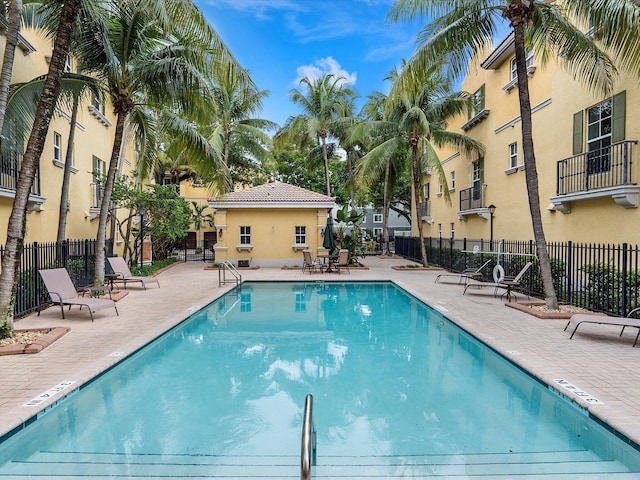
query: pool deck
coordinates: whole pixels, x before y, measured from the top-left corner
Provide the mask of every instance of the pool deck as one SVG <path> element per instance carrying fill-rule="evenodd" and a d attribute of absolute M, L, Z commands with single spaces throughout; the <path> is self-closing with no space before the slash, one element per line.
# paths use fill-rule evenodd
<path fill-rule="evenodd" d="M 391 280 L 441 312 L 451 320 L 544 382 L 551 385 L 632 440 L 640 445 L 640 369 L 636 368 L 640 359 L 640 347 L 631 348 L 637 329 L 627 329 L 621 337 L 619 327 L 584 324 L 571 341 L 564 329 L 567 320 L 541 319 L 506 306 L 504 301 L 493 297 L 493 289 L 475 289 L 462 296 L 463 286 L 453 283 L 434 283 L 438 270 L 396 270 L 391 267 L 412 263 L 402 258 L 367 257 L 362 263 L 369 269 L 352 269 L 350 273 L 309 273 L 296 269 L 265 268 L 240 270 L 244 280 L 342 281 Z M 202 262 L 176 264 L 158 276 L 162 288 L 151 286 L 145 291 L 136 286 L 129 287 L 129 294 L 118 302 L 119 317 L 111 310 L 102 310 L 94 314 L 95 322 L 91 322 L 88 313 L 74 308 L 62 321 L 59 308 L 47 308 L 38 318 L 35 314 L 17 321 L 16 328 L 23 329 L 38 327 L 71 327 L 70 332 L 37 354 L 0 356 L 0 438 L 40 411 L 180 322 L 194 311 L 231 289 L 232 285 L 218 286 L 218 270 L 205 270 Z M 559 378 L 573 386 L 575 393 L 557 385 Z M 518 300 L 527 300 L 521 294 Z"/>

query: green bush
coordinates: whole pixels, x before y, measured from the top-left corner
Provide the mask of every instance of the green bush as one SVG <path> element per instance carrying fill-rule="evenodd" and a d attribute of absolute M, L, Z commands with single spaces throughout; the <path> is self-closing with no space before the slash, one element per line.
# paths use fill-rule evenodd
<path fill-rule="evenodd" d="M 147 276 L 151 275 L 155 273 L 159 270 L 163 268 L 176 262 L 177 258 L 172 257 L 161 260 L 155 261 L 149 265 L 144 265 L 141 269 L 141 267 L 132 265 L 130 269 L 133 276 Z"/>
<path fill-rule="evenodd" d="M 13 327 L 9 322 L 3 321 L 4 322 L 0 322 L 0 340 L 3 339 L 12 337 L 14 332 Z"/>

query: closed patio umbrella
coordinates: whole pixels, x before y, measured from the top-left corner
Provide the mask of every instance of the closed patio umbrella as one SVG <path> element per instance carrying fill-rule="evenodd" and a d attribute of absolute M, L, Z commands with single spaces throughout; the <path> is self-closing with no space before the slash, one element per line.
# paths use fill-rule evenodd
<path fill-rule="evenodd" d="M 330 255 L 336 247 L 335 237 L 333 231 L 333 220 L 331 214 L 329 214 L 327 220 L 324 236 L 323 243 L 323 247 L 328 250 Z"/>

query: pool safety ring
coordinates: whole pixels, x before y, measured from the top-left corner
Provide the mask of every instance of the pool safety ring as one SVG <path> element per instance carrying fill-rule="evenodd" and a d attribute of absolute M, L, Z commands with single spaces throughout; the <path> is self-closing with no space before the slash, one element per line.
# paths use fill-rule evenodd
<path fill-rule="evenodd" d="M 502 266 L 498 264 L 494 267 L 493 272 L 493 278 L 496 283 L 501 283 L 503 279 L 504 281 L 505 274 L 504 270 Z"/>
<path fill-rule="evenodd" d="M 479 246 L 477 245 L 476 244 L 473 248 L 473 253 L 476 254 L 479 252 Z"/>

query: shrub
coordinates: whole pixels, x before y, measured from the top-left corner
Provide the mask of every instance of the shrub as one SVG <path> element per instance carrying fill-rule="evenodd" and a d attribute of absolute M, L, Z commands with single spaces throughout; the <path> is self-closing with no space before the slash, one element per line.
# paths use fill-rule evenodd
<path fill-rule="evenodd" d="M 4 322 L 0 322 L 0 340 L 2 339 L 9 338 L 13 336 L 14 331 L 13 327 L 9 322 L 3 321 Z"/>

